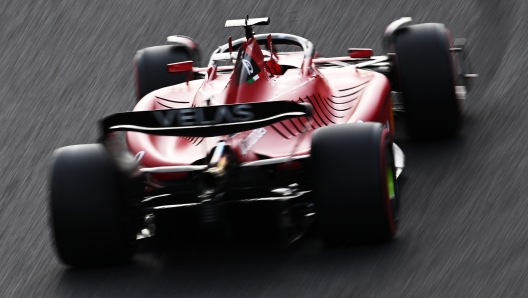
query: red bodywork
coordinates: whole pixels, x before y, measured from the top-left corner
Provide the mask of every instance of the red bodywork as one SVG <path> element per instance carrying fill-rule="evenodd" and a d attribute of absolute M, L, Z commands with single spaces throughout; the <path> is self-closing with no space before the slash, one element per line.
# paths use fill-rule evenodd
<path fill-rule="evenodd" d="M 384 75 L 371 71 L 357 69 L 353 66 L 345 67 L 318 67 L 317 61 L 303 57 L 302 52 L 278 53 L 278 63 L 282 65 L 297 66 L 277 75 L 273 74 L 272 65 L 267 66 L 272 54 L 262 49 L 253 37 L 242 44 L 233 72 L 217 72 L 217 68 L 213 65 L 206 70 L 205 78 L 156 90 L 142 98 L 133 111 L 155 110 L 171 108 L 186 108 L 199 106 L 271 101 L 291 101 L 309 103 L 313 106 L 313 119 L 299 118 L 287 120 L 265 127 L 252 135 L 252 131 L 241 132 L 233 136 L 214 137 L 208 138 L 156 136 L 135 132 L 127 132 L 127 140 L 130 151 L 135 154 L 145 151 L 140 164 L 145 167 L 175 166 L 190 165 L 204 158 L 220 140 L 225 140 L 235 152 L 240 162 L 252 161 L 265 158 L 273 158 L 294 155 L 305 155 L 310 153 L 311 137 L 313 130 L 324 126 L 362 121 L 367 122 L 379 122 L 389 125 L 390 131 L 394 131 L 392 116 L 390 83 Z M 255 82 L 240 81 L 237 64 L 242 65 L 240 55 L 250 55 L 260 72 Z M 304 137 L 302 134 L 306 126 L 308 128 Z"/>

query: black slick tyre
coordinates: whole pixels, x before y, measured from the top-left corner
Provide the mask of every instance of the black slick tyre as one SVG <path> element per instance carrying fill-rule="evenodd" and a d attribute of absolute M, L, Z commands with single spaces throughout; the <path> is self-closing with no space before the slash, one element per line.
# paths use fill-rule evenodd
<path fill-rule="evenodd" d="M 167 72 L 167 64 L 182 62 L 191 60 L 191 56 L 187 49 L 183 46 L 175 45 L 164 45 L 146 48 L 138 51 L 134 58 L 134 65 L 136 84 L 136 91 L 139 100 L 149 93 L 161 88 L 186 82 L 188 74 L 184 73 L 178 74 L 172 74 Z M 191 76 L 189 79 L 193 79 Z"/>
<path fill-rule="evenodd" d="M 404 27 L 395 32 L 393 40 L 393 49 L 395 53 L 395 67 L 398 85 L 402 93 L 407 121 L 408 131 L 413 139 L 431 139 L 447 137 L 454 135 L 460 127 L 461 121 L 461 107 L 455 92 L 455 76 L 453 55 L 450 50 L 451 44 L 451 38 L 449 32 L 442 24 L 431 23 Z"/>
<path fill-rule="evenodd" d="M 53 158 L 50 201 L 51 211 L 51 223 L 55 247 L 60 258 L 65 264 L 72 266 L 98 266 L 115 264 L 129 261 L 133 255 L 135 247 L 135 234 L 131 227 L 132 221 L 127 214 L 127 204 L 124 187 L 124 180 L 107 150 L 101 144 L 90 144 L 65 147 L 55 151 Z"/>
<path fill-rule="evenodd" d="M 399 215 L 399 194 L 396 181 L 392 145 L 388 130 L 378 123 L 358 123 L 331 126 L 318 129 L 314 133 L 311 152 L 315 202 L 317 232 L 326 243 L 332 245 L 338 245 L 346 243 L 368 244 L 390 240 L 396 234 Z"/>

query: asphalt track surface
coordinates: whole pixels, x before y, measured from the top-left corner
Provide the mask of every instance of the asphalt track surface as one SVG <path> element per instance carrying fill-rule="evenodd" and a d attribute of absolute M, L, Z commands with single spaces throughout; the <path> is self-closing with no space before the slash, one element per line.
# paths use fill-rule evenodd
<path fill-rule="evenodd" d="M 528 294 L 528 154 L 527 85 L 528 1 L 469 0 L 357 1 L 130 1 L 26 1 L 0 1 L 0 172 L 0 297 L 360 297 L 520 297 Z M 268 28 L 256 28 L 256 32 L 285 32 L 301 35 L 313 41 L 318 51 L 327 56 L 345 54 L 348 47 L 370 47 L 381 54 L 381 35 L 386 25 L 401 16 L 412 16 L 416 22 L 443 22 L 450 28 L 454 36 L 468 38 L 473 68 L 480 76 L 465 104 L 466 121 L 458 137 L 451 140 L 423 143 L 412 143 L 400 132 L 397 141 L 407 155 L 407 164 L 402 181 L 403 215 L 399 234 L 390 244 L 327 250 L 317 239 L 306 239 L 284 251 L 236 247 L 226 250 L 209 247 L 178 252 L 143 253 L 129 266 L 85 270 L 69 269 L 60 264 L 53 253 L 47 221 L 48 180 L 51 154 L 57 147 L 95 141 L 98 133 L 96 121 L 107 114 L 131 109 L 135 100 L 131 60 L 137 49 L 163 43 L 167 35 L 178 34 L 192 36 L 200 43 L 205 57 L 229 36 L 242 36 L 241 29 L 223 29 L 225 19 L 242 18 L 247 14 L 255 17 L 270 16 L 272 21 Z"/>

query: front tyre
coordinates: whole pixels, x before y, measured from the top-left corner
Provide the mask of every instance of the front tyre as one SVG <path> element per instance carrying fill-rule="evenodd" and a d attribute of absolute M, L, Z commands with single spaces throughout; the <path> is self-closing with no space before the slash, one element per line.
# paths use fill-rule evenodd
<path fill-rule="evenodd" d="M 356 243 L 370 243 L 386 241 L 392 238 L 396 234 L 399 215 L 399 194 L 396 180 L 392 144 L 388 130 L 378 123 L 358 123 L 331 126 L 318 129 L 314 133 L 311 152 L 313 171 L 317 230 L 319 234 L 326 243 L 333 245 L 349 242 Z"/>
<path fill-rule="evenodd" d="M 127 200 L 125 187 L 126 179 L 119 170 L 105 147 L 99 144 L 90 144 L 65 147 L 55 151 L 52 169 L 51 186 L 51 223 L 55 246 L 60 259 L 66 264 L 72 266 L 99 266 L 126 262 L 130 260 L 134 252 L 135 233 L 132 227 L 133 222 L 129 211 L 130 205 Z"/>
<path fill-rule="evenodd" d="M 161 45 L 142 49 L 137 52 L 134 58 L 134 65 L 137 95 L 139 100 L 149 93 L 156 90 L 166 87 L 186 82 L 188 73 L 172 74 L 167 72 L 167 64 L 182 62 L 191 60 L 191 55 L 186 47 L 178 45 Z"/>
<path fill-rule="evenodd" d="M 453 55 L 450 50 L 451 46 L 451 38 L 448 30 L 441 24 L 432 23 L 430 24 L 422 24 L 404 27 L 395 32 L 393 42 L 395 54 L 395 65 L 397 78 L 403 97 L 409 133 L 415 139 L 433 139 L 451 136 L 457 132 L 461 123 L 461 106 L 456 96 L 455 85 L 455 76 Z"/>

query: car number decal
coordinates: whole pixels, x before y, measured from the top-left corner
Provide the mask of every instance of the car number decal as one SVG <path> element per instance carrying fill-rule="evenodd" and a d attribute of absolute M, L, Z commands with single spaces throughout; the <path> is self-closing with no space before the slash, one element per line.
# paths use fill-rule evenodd
<path fill-rule="evenodd" d="M 240 146 L 241 151 L 244 155 L 264 136 L 267 131 L 263 128 L 260 128 L 253 130 L 248 136 L 241 141 Z"/>

